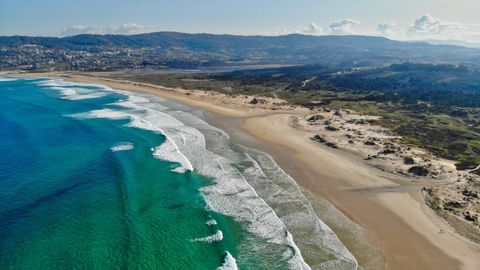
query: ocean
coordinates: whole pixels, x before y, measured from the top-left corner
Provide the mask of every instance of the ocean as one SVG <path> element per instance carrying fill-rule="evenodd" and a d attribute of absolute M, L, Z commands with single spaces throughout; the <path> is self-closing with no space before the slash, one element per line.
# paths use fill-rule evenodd
<path fill-rule="evenodd" d="M 162 98 L 116 90 L 100 85 L 77 83 L 51 78 L 24 78 L 2 77 L 0 81 L 0 269 L 325 269 L 357 269 L 356 261 L 331 230 L 317 217 L 293 180 L 267 154 L 230 143 L 228 134 L 206 123 L 201 112 Z"/>

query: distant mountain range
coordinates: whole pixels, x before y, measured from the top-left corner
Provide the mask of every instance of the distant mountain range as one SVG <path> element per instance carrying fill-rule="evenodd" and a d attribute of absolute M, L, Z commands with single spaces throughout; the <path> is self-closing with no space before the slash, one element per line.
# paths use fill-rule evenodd
<path fill-rule="evenodd" d="M 164 66 L 205 66 L 247 64 L 310 64 L 315 63 L 351 66 L 375 66 L 401 62 L 453 63 L 477 66 L 480 62 L 480 50 L 450 45 L 433 45 L 426 42 L 405 42 L 395 41 L 380 37 L 364 36 L 312 36 L 295 34 L 282 36 L 246 36 L 203 34 L 192 34 L 173 32 L 159 32 L 139 35 L 79 35 L 65 38 L 16 36 L 0 37 L 0 67 L 13 66 L 5 62 L 5 54 L 14 58 L 15 54 L 22 53 L 26 56 L 21 59 L 30 59 L 34 62 L 39 57 L 29 54 L 29 49 L 23 47 L 37 45 L 36 54 L 47 55 L 46 49 L 60 52 L 65 55 L 64 59 L 52 59 L 54 63 L 66 62 L 62 67 L 73 69 L 77 66 L 88 69 L 81 61 L 94 62 L 105 61 L 104 65 L 110 68 L 133 68 L 145 66 L 155 67 Z M 28 66 L 34 64 L 16 59 L 15 61 Z M 80 57 L 74 52 L 89 52 Z M 74 63 L 68 63 L 68 58 L 79 60 Z M 111 54 L 117 56 L 106 61 Z M 85 60 L 94 57 L 95 61 Z"/>
<path fill-rule="evenodd" d="M 476 48 L 480 49 L 480 42 L 472 42 L 456 40 L 425 40 L 423 41 L 434 45 L 449 45 L 465 47 L 470 48 Z"/>

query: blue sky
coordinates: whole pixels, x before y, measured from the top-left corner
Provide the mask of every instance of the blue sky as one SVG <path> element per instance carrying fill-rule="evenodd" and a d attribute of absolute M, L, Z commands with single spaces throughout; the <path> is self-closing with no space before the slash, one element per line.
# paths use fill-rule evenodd
<path fill-rule="evenodd" d="M 144 32 L 172 30 L 172 31 L 247 34 L 266 34 L 271 35 L 293 33 L 300 33 L 320 35 L 329 34 L 357 34 L 380 35 L 398 39 L 454 39 L 480 41 L 480 0 L 399 0 L 395 1 L 381 0 L 204 0 L 79 0 L 0 0 L 0 35 L 37 35 L 58 36 L 82 33 L 111 33 L 130 34 Z"/>

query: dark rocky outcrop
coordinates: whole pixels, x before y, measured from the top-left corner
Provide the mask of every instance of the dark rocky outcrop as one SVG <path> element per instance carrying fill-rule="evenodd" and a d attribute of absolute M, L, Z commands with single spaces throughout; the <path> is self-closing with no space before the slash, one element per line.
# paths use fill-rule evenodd
<path fill-rule="evenodd" d="M 263 104 L 267 103 L 267 101 L 263 99 L 257 98 L 253 98 L 249 103 L 253 105 L 259 104 Z"/>
<path fill-rule="evenodd" d="M 319 135 L 316 135 L 310 138 L 311 140 L 325 145 L 332 148 L 338 148 L 338 146 L 334 143 L 326 141 L 324 138 Z"/>
<path fill-rule="evenodd" d="M 457 201 L 451 200 L 453 201 L 449 201 L 445 203 L 445 206 L 455 208 L 463 208 L 465 205 L 465 203 Z"/>
<path fill-rule="evenodd" d="M 479 196 L 477 192 L 467 189 L 464 189 L 462 192 L 463 195 L 467 197 L 478 198 L 479 198 Z"/>
<path fill-rule="evenodd" d="M 394 150 L 390 149 L 386 149 L 378 153 L 378 155 L 385 155 L 394 154 L 397 152 Z"/>
<path fill-rule="evenodd" d="M 330 126 L 326 126 L 325 129 L 329 131 L 338 131 L 339 129 L 329 125 Z"/>
<path fill-rule="evenodd" d="M 326 140 L 322 137 L 320 135 L 316 135 L 310 138 L 313 141 L 320 143 L 326 143 Z"/>
<path fill-rule="evenodd" d="M 404 157 L 403 162 L 405 162 L 403 163 L 407 165 L 411 165 L 415 164 L 415 162 L 413 158 L 411 157 Z"/>
<path fill-rule="evenodd" d="M 313 123 L 323 119 L 325 118 L 321 115 L 315 115 L 313 116 L 312 116 L 306 120 L 310 123 Z"/>
<path fill-rule="evenodd" d="M 420 166 L 412 166 L 408 171 L 408 172 L 417 176 L 427 176 L 429 174 L 429 170 L 424 167 Z"/>
<path fill-rule="evenodd" d="M 353 119 L 345 121 L 350 124 L 363 125 L 368 123 L 363 119 Z"/>
<path fill-rule="evenodd" d="M 469 221 L 474 222 L 478 220 L 478 216 L 476 214 L 469 211 L 468 211 L 464 213 L 464 216 L 465 220 Z"/>
<path fill-rule="evenodd" d="M 376 145 L 376 143 L 372 141 L 367 141 L 363 144 L 365 145 L 372 146 Z"/>
<path fill-rule="evenodd" d="M 335 149 L 339 147 L 334 143 L 330 142 L 326 142 L 325 145 L 332 148 L 336 148 Z"/>

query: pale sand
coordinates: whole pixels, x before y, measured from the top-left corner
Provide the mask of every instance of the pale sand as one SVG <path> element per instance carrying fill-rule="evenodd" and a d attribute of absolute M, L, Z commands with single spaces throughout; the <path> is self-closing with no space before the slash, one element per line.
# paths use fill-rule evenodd
<path fill-rule="evenodd" d="M 387 269 L 480 269 L 480 250 L 478 246 L 456 234 L 423 203 L 420 192 L 420 186 L 413 186 L 411 191 L 407 192 L 391 180 L 396 177 L 364 165 L 361 159 L 338 150 L 332 150 L 310 141 L 309 134 L 290 127 L 290 115 L 272 115 L 263 117 L 248 118 L 242 126 L 252 134 L 272 144 L 282 146 L 275 157 L 286 155 L 285 160 L 277 159 L 279 163 L 297 182 L 311 191 L 325 197 L 342 212 L 365 229 L 370 239 L 382 249 L 387 259 Z M 298 161 L 292 164 L 292 156 Z"/>
<path fill-rule="evenodd" d="M 405 179 L 368 166 L 359 157 L 344 151 L 331 149 L 308 140 L 312 133 L 292 127 L 291 117 L 305 114 L 306 110 L 297 108 L 275 111 L 250 107 L 243 102 L 243 98 L 230 99 L 222 95 L 210 94 L 200 92 L 188 93 L 166 88 L 123 81 L 118 81 L 91 76 L 52 74 L 40 74 L 39 76 L 63 77 L 69 80 L 104 84 L 116 89 L 147 93 L 171 99 L 183 104 L 208 111 L 212 113 L 241 120 L 239 128 L 256 138 L 265 145 L 262 150 L 271 154 L 284 170 L 292 176 L 298 183 L 312 192 L 326 198 L 342 212 L 365 229 L 370 240 L 383 251 L 387 259 L 387 269 L 480 269 L 480 247 L 455 233 L 452 228 L 434 214 L 424 203 L 420 191 L 421 186 L 413 184 L 401 184 Z M 353 254 L 361 251 L 351 250 Z"/>

